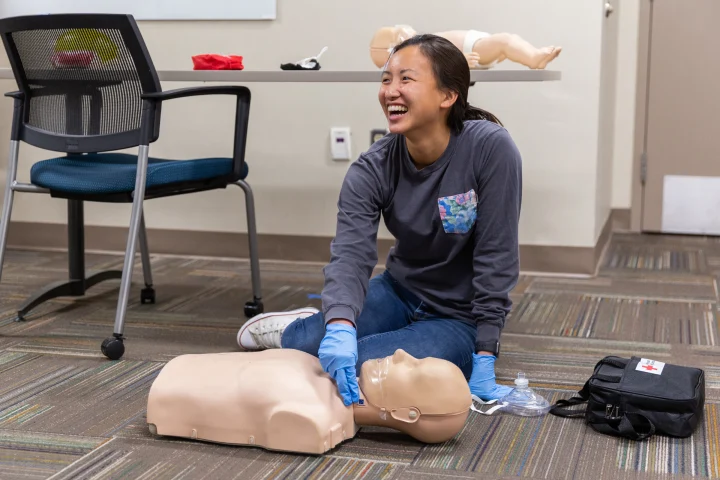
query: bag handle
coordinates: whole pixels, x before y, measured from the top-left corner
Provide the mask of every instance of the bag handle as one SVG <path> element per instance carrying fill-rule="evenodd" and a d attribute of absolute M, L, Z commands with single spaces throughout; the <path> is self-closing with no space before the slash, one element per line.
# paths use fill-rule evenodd
<path fill-rule="evenodd" d="M 618 435 L 635 440 L 644 440 L 654 435 L 656 430 L 654 424 L 645 416 L 639 413 L 631 413 L 625 412 L 616 427 L 606 422 L 589 422 L 593 428 L 600 432 L 613 435 Z M 637 429 L 630 420 L 630 416 L 637 419 L 636 423 L 641 424 L 644 428 Z"/>
<path fill-rule="evenodd" d="M 596 365 L 595 369 L 602 364 L 606 364 L 614 366 L 621 369 L 625 369 L 629 363 L 629 360 L 619 357 L 611 356 L 607 356 L 599 361 Z"/>
<path fill-rule="evenodd" d="M 562 407 L 577 405 L 587 402 L 589 398 L 589 383 L 593 378 L 612 383 L 618 383 L 622 380 L 620 376 L 610 376 L 602 374 L 594 374 L 585 384 L 578 394 L 568 399 L 560 399 L 552 406 L 549 412 L 557 416 L 568 417 L 582 417 L 586 413 L 582 410 L 563 408 Z"/>
<path fill-rule="evenodd" d="M 553 415 L 565 417 L 579 417 L 584 416 L 585 412 L 582 410 L 563 408 L 561 408 L 581 404 L 587 402 L 589 398 L 589 379 L 578 393 L 578 394 L 568 399 L 561 399 L 556 401 L 549 411 Z"/>

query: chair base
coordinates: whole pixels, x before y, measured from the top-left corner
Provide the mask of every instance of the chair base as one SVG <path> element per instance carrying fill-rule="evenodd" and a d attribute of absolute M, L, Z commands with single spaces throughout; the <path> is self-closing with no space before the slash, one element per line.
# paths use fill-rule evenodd
<path fill-rule="evenodd" d="M 18 311 L 16 321 L 23 321 L 28 313 L 37 306 L 48 300 L 59 297 L 71 296 L 75 297 L 84 295 L 86 290 L 103 281 L 113 279 L 120 279 L 122 275 L 122 271 L 118 270 L 107 270 L 98 272 L 83 279 L 70 280 L 65 282 L 57 282 L 48 286 L 25 301 L 20 307 Z M 154 290 L 152 294 L 154 299 Z"/>
<path fill-rule="evenodd" d="M 15 321 L 24 321 L 29 312 L 39 305 L 54 298 L 63 297 L 77 297 L 85 295 L 87 290 L 101 282 L 114 279 L 122 279 L 122 270 L 109 270 L 97 272 L 87 276 L 85 270 L 84 221 L 84 206 L 82 200 L 68 200 L 68 256 L 69 280 L 53 283 L 33 295 L 24 302 L 18 310 Z M 152 285 L 146 285 L 141 292 L 141 303 L 155 303 L 155 292 Z"/>

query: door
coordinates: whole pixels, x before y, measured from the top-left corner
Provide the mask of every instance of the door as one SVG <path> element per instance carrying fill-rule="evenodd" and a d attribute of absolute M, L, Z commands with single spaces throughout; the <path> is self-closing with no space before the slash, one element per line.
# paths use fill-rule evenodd
<path fill-rule="evenodd" d="M 645 181 L 642 195 L 642 230 L 653 232 L 720 235 L 720 55 L 718 51 L 720 44 L 720 0 L 695 0 L 688 2 L 673 0 L 651 0 L 650 14 L 648 79 L 647 86 L 646 147 L 641 166 L 641 181 Z"/>

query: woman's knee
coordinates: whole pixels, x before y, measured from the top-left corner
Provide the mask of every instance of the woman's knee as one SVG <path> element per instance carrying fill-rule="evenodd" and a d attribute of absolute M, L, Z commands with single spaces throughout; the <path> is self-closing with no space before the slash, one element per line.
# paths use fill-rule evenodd
<path fill-rule="evenodd" d="M 305 318 L 299 318 L 288 325 L 282 334 L 281 341 L 282 348 L 299 350 L 316 356 L 325 331 L 323 317 L 322 313 L 317 313 Z"/>
<path fill-rule="evenodd" d="M 442 321 L 442 325 L 420 322 L 399 330 L 373 335 L 359 339 L 358 344 L 358 370 L 364 361 L 391 356 L 399 349 L 420 360 L 429 357 L 443 359 L 457 366 L 468 381 L 471 376 L 473 367 L 474 339 L 474 327 L 460 323 L 455 320 Z"/>

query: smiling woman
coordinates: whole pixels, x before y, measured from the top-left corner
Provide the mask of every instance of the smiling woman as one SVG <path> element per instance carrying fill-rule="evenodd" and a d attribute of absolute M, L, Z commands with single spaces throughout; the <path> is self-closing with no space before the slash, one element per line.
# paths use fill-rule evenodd
<path fill-rule="evenodd" d="M 390 133 L 375 143 L 349 167 L 338 200 L 337 233 L 331 245 L 331 260 L 324 270 L 325 284 L 322 294 L 323 311 L 309 309 L 261 314 L 247 321 L 238 333 L 238 342 L 244 349 L 295 348 L 318 356 L 325 371 L 334 378 L 346 405 L 358 401 L 357 370 L 365 360 L 388 357 L 400 348 L 416 358 L 436 357 L 455 363 L 469 381 L 471 392 L 483 400 L 499 399 L 511 390 L 496 383 L 494 365 L 500 350 L 500 334 L 511 306 L 510 293 L 519 275 L 518 234 L 522 187 L 521 156 L 507 131 L 493 114 L 468 105 L 469 67 L 464 54 L 444 37 L 419 34 L 394 48 L 384 69 L 378 97 L 389 124 Z M 381 215 L 397 242 L 386 260 L 386 272 L 370 279 L 377 262 L 377 233 Z"/>
<path fill-rule="evenodd" d="M 438 124 L 446 124 L 453 133 L 460 133 L 465 120 L 487 120 L 503 125 L 494 115 L 484 110 L 470 106 L 467 99 L 470 82 L 470 70 L 460 64 L 465 61 L 461 53 L 450 41 L 435 35 L 428 34 L 414 36 L 395 46 L 382 73 L 382 86 L 379 92 L 379 99 L 388 120 L 390 132 L 404 135 L 408 142 L 408 148 L 416 162 L 424 163 L 417 155 L 433 161 L 433 152 L 426 149 L 428 145 L 442 146 L 432 138 L 426 137 L 430 131 L 447 137 L 444 127 L 439 129 Z M 425 145 L 413 145 L 423 138 Z M 410 114 L 410 103 L 413 108 Z"/>

